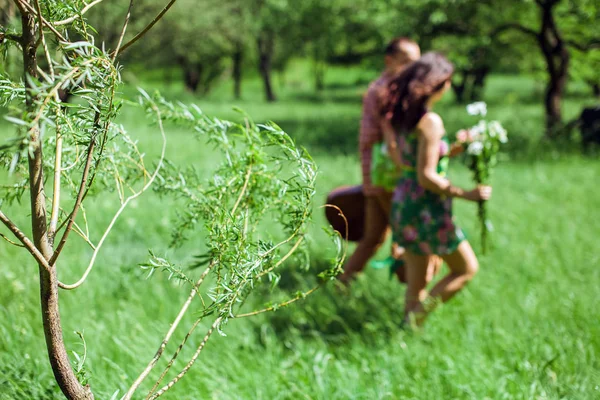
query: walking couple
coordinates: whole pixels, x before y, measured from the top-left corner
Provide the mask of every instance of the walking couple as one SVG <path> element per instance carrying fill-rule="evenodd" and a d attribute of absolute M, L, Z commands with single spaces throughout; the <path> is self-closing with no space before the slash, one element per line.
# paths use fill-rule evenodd
<path fill-rule="evenodd" d="M 349 259 L 339 280 L 348 285 L 361 270 L 386 238 L 388 226 L 391 226 L 393 241 L 392 253 L 400 265 L 396 272 L 401 281 L 407 282 L 404 321 L 420 326 L 436 304 L 447 301 L 458 292 L 471 280 L 478 270 L 478 262 L 473 250 L 460 228 L 455 225 L 452 214 L 452 199 L 459 198 L 475 202 L 489 200 L 492 189 L 488 186 L 480 186 L 468 191 L 452 185 L 446 177 L 447 160 L 452 154 L 441 117 L 431 110 L 450 88 L 454 67 L 443 55 L 432 52 L 421 55 L 418 44 L 408 38 L 398 38 L 391 41 L 385 51 L 385 69 L 381 76 L 371 84 L 363 100 L 363 112 L 360 130 L 360 151 L 365 201 L 364 232 L 353 255 Z M 397 168 L 397 180 L 393 189 L 375 186 L 372 182 L 372 160 L 373 148 L 381 145 L 385 144 L 389 156 Z M 428 293 L 426 287 L 444 260 L 450 270 Z"/>

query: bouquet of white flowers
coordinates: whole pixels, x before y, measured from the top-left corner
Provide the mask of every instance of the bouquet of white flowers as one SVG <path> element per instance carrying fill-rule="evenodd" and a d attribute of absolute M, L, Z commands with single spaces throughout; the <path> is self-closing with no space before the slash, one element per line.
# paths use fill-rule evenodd
<path fill-rule="evenodd" d="M 467 111 L 470 115 L 482 117 L 478 124 L 468 129 L 459 130 L 456 135 L 456 143 L 453 145 L 462 147 L 466 155 L 466 163 L 468 167 L 473 173 L 475 182 L 480 185 L 489 185 L 492 168 L 498 163 L 498 155 L 501 145 L 508 142 L 507 132 L 498 121 L 488 121 L 483 118 L 487 113 L 487 105 L 481 101 L 467 106 Z M 486 201 L 480 201 L 478 209 L 478 213 L 481 229 L 481 240 L 483 253 L 486 253 L 487 243 L 487 235 L 492 229 L 492 225 L 487 216 Z"/>

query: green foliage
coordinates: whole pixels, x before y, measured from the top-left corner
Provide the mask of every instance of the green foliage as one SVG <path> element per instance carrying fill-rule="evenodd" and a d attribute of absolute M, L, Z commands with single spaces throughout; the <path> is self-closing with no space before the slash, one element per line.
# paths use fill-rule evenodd
<path fill-rule="evenodd" d="M 539 32 L 540 22 L 540 8 L 532 1 L 514 1 L 436 0 L 350 1 L 346 0 L 290 2 L 286 0 L 205 0 L 193 2 L 179 0 L 158 29 L 150 33 L 136 51 L 125 54 L 128 59 L 146 66 L 175 66 L 199 75 L 199 93 L 205 95 L 214 87 L 216 82 L 230 75 L 232 54 L 242 49 L 244 68 L 255 65 L 257 57 L 257 39 L 263 36 L 273 40 L 272 67 L 284 73 L 293 57 L 310 57 L 313 61 L 313 75 L 310 79 L 319 91 L 324 86 L 329 64 L 366 64 L 382 68 L 382 51 L 386 43 L 395 36 L 407 36 L 416 40 L 424 50 L 435 50 L 445 52 L 458 68 L 455 81 L 460 101 L 480 100 L 487 75 L 491 72 L 517 73 L 524 72 L 546 77 L 546 66 L 535 38 L 516 30 L 506 30 L 499 34 L 494 30 L 507 23 L 518 24 Z M 554 11 L 557 24 L 572 54 L 572 75 L 575 80 L 594 84 L 598 76 L 594 69 L 600 35 L 596 22 L 600 9 L 594 0 L 576 1 L 560 0 Z M 102 13 L 88 17 L 105 30 L 118 30 L 120 26 L 116 21 L 125 13 L 124 5 L 106 4 L 98 6 Z M 151 0 L 134 12 L 133 26 L 155 14 L 165 4 L 157 0 Z M 114 33 L 107 42 L 116 42 Z M 589 49 L 581 53 L 577 47 Z"/>
<path fill-rule="evenodd" d="M 316 166 L 306 151 L 298 149 L 288 135 L 273 123 L 257 125 L 250 121 L 248 116 L 239 124 L 208 117 L 197 107 L 171 103 L 160 97 L 150 97 L 144 93 L 139 102 L 150 115 L 158 109 L 163 120 L 184 125 L 194 130 L 208 145 L 222 154 L 222 162 L 214 170 L 208 182 L 204 182 L 194 169 L 177 169 L 173 164 L 162 172 L 155 190 L 162 195 L 173 195 L 180 200 L 182 210 L 173 231 L 173 246 L 181 247 L 185 241 L 197 236 L 199 228 L 204 235 L 207 251 L 197 256 L 190 266 L 195 268 L 202 267 L 216 276 L 215 284 L 208 292 L 212 302 L 209 308 L 216 311 L 224 323 L 236 314 L 235 310 L 261 281 L 277 282 L 280 267 L 293 253 L 307 255 L 306 230 L 312 214 L 312 201 L 317 170 Z M 143 265 L 152 273 L 155 268 L 163 268 L 170 274 L 193 285 L 193 281 L 167 261 L 152 255 L 151 263 Z M 339 259 L 325 278 L 335 277 Z M 278 232 L 275 236 L 262 231 L 269 224 L 271 232 Z M 311 259 L 294 257 L 296 261 L 302 259 L 308 268 Z"/>

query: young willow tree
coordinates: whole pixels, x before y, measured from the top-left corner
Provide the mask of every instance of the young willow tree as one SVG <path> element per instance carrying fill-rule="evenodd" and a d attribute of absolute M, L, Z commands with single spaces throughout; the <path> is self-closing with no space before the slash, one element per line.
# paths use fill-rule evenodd
<path fill-rule="evenodd" d="M 241 312 L 240 308 L 257 285 L 277 281 L 277 270 L 291 259 L 307 262 L 307 225 L 311 217 L 316 168 L 311 158 L 274 124 L 256 126 L 247 119 L 241 124 L 210 118 L 193 106 L 175 105 L 141 90 L 137 103 L 118 98 L 118 88 L 121 83 L 119 55 L 142 37 L 173 6 L 173 0 L 139 33 L 127 40 L 126 32 L 132 9 L 131 1 L 116 43 L 100 44 L 94 42 L 94 30 L 86 21 L 86 16 L 100 0 L 87 3 L 80 0 L 54 1 L 14 0 L 20 24 L 16 28 L 2 27 L 0 33 L 1 51 L 15 46 L 22 54 L 22 75 L 17 77 L 4 72 L 0 79 L 0 106 L 9 108 L 5 118 L 16 127 L 14 136 L 4 139 L 0 149 L 0 163 L 11 175 L 11 185 L 1 187 L 0 220 L 10 233 L 2 236 L 8 244 L 22 246 L 38 264 L 43 327 L 50 363 L 58 385 L 68 399 L 94 399 L 92 388 L 80 380 L 69 359 L 63 337 L 59 304 L 60 290 L 76 290 L 86 282 L 107 237 L 127 206 L 151 187 L 162 193 L 175 195 L 184 202 L 186 211 L 175 226 L 174 243 L 179 244 L 195 229 L 203 229 L 208 251 L 196 259 L 195 269 L 178 266 L 151 253 L 151 258 L 143 267 L 152 271 L 161 270 L 189 285 L 190 294 L 159 344 L 157 351 L 123 397 L 130 400 L 150 375 L 155 383 L 145 397 L 153 399 L 166 392 L 190 369 L 214 330 L 219 331 L 228 320 L 270 311 L 302 298 L 316 288 L 281 303 L 257 310 Z M 202 182 L 192 170 L 181 170 L 165 160 L 166 136 L 163 125 L 166 121 L 183 124 L 221 152 L 224 160 L 207 182 Z M 144 108 L 162 141 L 162 154 L 151 166 L 125 128 L 114 121 L 124 105 Z M 89 262 L 78 281 L 68 284 L 60 280 L 59 271 L 78 267 L 60 263 L 67 242 L 80 238 L 92 249 Z M 88 216 L 96 212 L 88 200 L 96 193 L 113 193 L 119 207 L 107 226 L 98 233 L 88 226 Z M 175 331 L 182 328 L 188 332 L 167 363 L 159 363 Z M 197 348 L 176 374 L 169 374 L 187 341 Z M 282 235 L 278 241 L 258 230 L 266 223 L 279 224 Z M 200 310 L 191 326 L 180 327 L 193 302 L 195 311 Z M 331 269 L 320 274 L 322 283 L 332 277 L 342 259 L 337 256 Z M 59 94 L 64 89 L 72 94 L 73 103 L 62 103 Z M 29 214 L 31 230 L 16 224 Z M 197 338 L 192 333 L 199 325 L 210 328 Z M 28 209 L 19 208 L 22 197 L 30 197 Z M 159 365 L 164 369 L 156 378 L 153 370 Z M 13 220 L 8 214 L 13 212 L 20 217 Z"/>

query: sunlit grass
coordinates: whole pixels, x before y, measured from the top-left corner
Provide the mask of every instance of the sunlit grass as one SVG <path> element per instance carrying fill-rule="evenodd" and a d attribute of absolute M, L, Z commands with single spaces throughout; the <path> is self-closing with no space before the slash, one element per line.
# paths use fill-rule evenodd
<path fill-rule="evenodd" d="M 597 321 L 597 287 L 600 280 L 600 249 L 596 235 L 600 231 L 599 190 L 595 184 L 600 171 L 598 160 L 575 155 L 575 147 L 567 152 L 539 144 L 543 126 L 541 98 L 543 85 L 525 77 L 491 77 L 487 93 L 491 117 L 500 119 L 512 135 L 511 159 L 500 165 L 493 179 L 495 194 L 490 208 L 496 229 L 491 252 L 481 259 L 481 271 L 468 290 L 431 317 L 423 335 L 408 335 L 398 329 L 403 305 L 403 287 L 389 279 L 386 271 L 368 270 L 354 286 L 351 296 L 343 296 L 330 286 L 293 307 L 253 319 L 232 321 L 225 327 L 226 337 L 214 336 L 191 373 L 164 398 L 171 399 L 217 398 L 222 399 L 402 399 L 560 399 L 592 399 L 600 396 L 600 325 Z M 127 387 L 154 353 L 164 333 L 188 290 L 156 276 L 148 281 L 137 265 L 147 259 L 147 249 L 169 254 L 173 260 L 185 261 L 202 250 L 202 237 L 195 238 L 182 249 L 168 249 L 174 203 L 150 193 L 137 200 L 116 227 L 86 284 L 76 291 L 60 294 L 65 336 L 69 349 L 82 354 L 82 345 L 74 331 L 85 332 L 91 383 L 99 399 L 109 398 L 115 390 Z M 299 66 L 286 73 L 286 87 L 279 87 L 281 102 L 273 104 L 262 102 L 260 81 L 249 79 L 242 101 L 232 102 L 228 83 L 217 87 L 208 99 L 196 99 L 178 85 L 157 85 L 169 98 L 198 103 L 207 114 L 239 119 L 231 107 L 235 104 L 247 111 L 257 122 L 273 119 L 313 153 L 320 169 L 316 201 L 321 204 L 331 188 L 361 181 L 356 153 L 361 94 L 366 87 L 355 84 L 375 75 L 355 70 L 346 74 L 334 68 L 327 75 L 329 88 L 323 94 L 313 95 L 310 79 Z M 59 398 L 46 357 L 41 325 L 36 265 L 22 250 L 0 242 L 0 399 L 36 399 Z M 208 176 L 218 157 L 213 149 L 181 129 L 169 128 L 169 158 L 180 165 L 193 165 Z M 135 111 L 126 111 L 122 118 L 150 159 L 158 151 L 157 132 Z M 79 277 L 91 252 L 80 242 L 68 246 L 59 267 L 60 278 L 69 283 Z M 323 211 L 315 208 L 312 255 L 315 268 L 334 253 L 331 246 L 323 247 Z M 447 100 L 439 108 L 450 134 L 469 122 L 462 107 Z M 456 202 L 456 217 L 478 249 L 474 206 Z M 114 206 L 107 193 L 94 200 L 95 212 L 88 211 L 92 228 L 101 229 Z M 577 96 L 565 101 L 565 116 L 572 119 L 590 99 Z M 451 166 L 451 178 L 458 184 L 469 185 L 469 173 L 456 162 Z M 309 284 L 295 271 L 282 277 L 283 289 Z M 23 223 L 27 218 L 25 204 L 6 209 Z M 269 300 L 265 294 L 253 298 L 258 306 Z M 198 343 L 203 334 L 201 329 L 191 342 Z M 134 93 L 134 87 L 124 87 L 125 94 Z M 2 137 L 10 134 L 1 123 Z"/>

